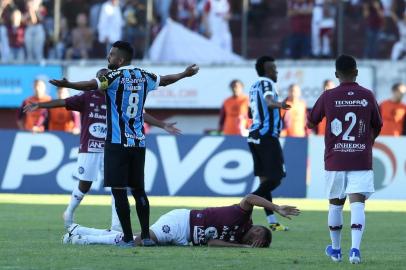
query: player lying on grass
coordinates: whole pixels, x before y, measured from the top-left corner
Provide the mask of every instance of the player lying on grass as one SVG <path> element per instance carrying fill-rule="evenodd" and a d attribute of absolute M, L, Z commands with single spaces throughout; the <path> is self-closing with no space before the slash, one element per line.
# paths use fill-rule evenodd
<path fill-rule="evenodd" d="M 190 244 L 227 247 L 269 247 L 272 239 L 271 231 L 264 226 L 258 225 L 253 225 L 251 216 L 254 206 L 262 207 L 276 212 L 283 217 L 290 219 L 290 216 L 296 216 L 300 214 L 300 210 L 293 206 L 284 205 L 280 206 L 254 194 L 248 194 L 242 199 L 240 203 L 231 206 L 207 208 L 199 210 L 176 209 L 169 212 L 160 217 L 150 228 L 150 238 L 160 245 L 169 245 L 186 246 Z M 120 242 L 123 235 L 121 232 L 83 227 L 77 224 L 72 224 L 63 238 L 63 243 L 80 244 L 78 245 L 101 244 L 114 245 Z M 136 234 L 134 240 L 137 245 L 141 244 L 140 234 Z"/>

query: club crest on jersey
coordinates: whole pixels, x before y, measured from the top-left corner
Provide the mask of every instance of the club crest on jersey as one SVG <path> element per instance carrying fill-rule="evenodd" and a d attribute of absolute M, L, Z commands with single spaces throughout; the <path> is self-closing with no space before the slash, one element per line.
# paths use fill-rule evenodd
<path fill-rule="evenodd" d="M 80 174 L 84 174 L 85 170 L 81 165 L 78 169 L 78 173 Z"/>
<path fill-rule="evenodd" d="M 163 225 L 162 227 L 162 231 L 167 234 L 170 232 L 170 227 L 167 225 Z"/>

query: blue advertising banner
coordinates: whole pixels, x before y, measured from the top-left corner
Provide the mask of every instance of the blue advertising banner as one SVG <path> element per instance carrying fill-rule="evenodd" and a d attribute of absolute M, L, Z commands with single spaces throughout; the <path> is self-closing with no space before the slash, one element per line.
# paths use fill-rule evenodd
<path fill-rule="evenodd" d="M 151 195 L 202 196 L 242 196 L 254 190 L 258 185 L 258 180 L 253 175 L 253 161 L 245 138 L 235 136 L 208 136 L 190 135 L 176 136 L 162 135 L 148 135 L 147 140 L 147 148 L 145 174 L 145 183 L 146 191 Z M 3 152 L 0 156 L 0 193 L 62 194 L 69 193 L 77 184 L 77 180 L 72 177 L 73 170 L 77 170 L 76 161 L 78 154 L 79 137 L 70 134 L 59 132 L 36 134 L 4 130 L 0 134 L 0 148 Z M 287 176 L 273 194 L 277 197 L 306 197 L 306 189 L 307 138 L 287 138 L 281 140 L 284 153 L 287 172 Z M 105 194 L 102 177 L 92 185 L 92 194 Z"/>
<path fill-rule="evenodd" d="M 33 81 L 36 79 L 42 79 L 47 82 L 52 78 L 62 78 L 63 74 L 62 67 L 54 65 L 50 66 L 30 65 L 0 65 L 0 107 L 19 107 L 24 99 L 33 95 Z M 55 91 L 55 87 L 48 83 L 47 84 L 48 94 L 52 96 Z"/>

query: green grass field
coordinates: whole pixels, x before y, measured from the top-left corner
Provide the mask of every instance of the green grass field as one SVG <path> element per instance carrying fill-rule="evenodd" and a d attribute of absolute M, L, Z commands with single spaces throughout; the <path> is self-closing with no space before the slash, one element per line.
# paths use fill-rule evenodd
<path fill-rule="evenodd" d="M 64 232 L 61 215 L 70 196 L 48 196 L 0 194 L 0 269 L 111 269 L 194 269 L 243 269 L 247 270 L 264 269 L 406 269 L 406 201 L 370 201 L 367 205 L 367 223 L 362 246 L 363 265 L 350 265 L 346 259 L 340 264 L 333 263 L 324 254 L 324 249 L 329 240 L 326 219 L 327 202 L 315 200 L 275 199 L 276 203 L 297 205 L 302 211 L 302 215 L 292 220 L 282 220 L 292 231 L 273 233 L 273 241 L 270 249 L 245 249 L 194 247 L 169 247 L 122 249 L 111 246 L 84 246 L 62 245 L 61 238 Z M 174 208 L 201 208 L 207 206 L 221 206 L 238 202 L 239 198 L 205 198 L 151 197 L 151 223 L 160 215 Z M 105 196 L 87 196 L 77 211 L 76 221 L 84 225 L 105 229 L 110 223 L 110 213 L 109 198 Z M 350 245 L 349 214 L 347 210 L 344 217 L 345 227 L 343 231 L 342 247 L 345 255 Z M 262 209 L 255 209 L 253 219 L 256 224 L 266 224 Z M 133 214 L 133 223 L 134 231 L 138 231 L 138 221 Z"/>

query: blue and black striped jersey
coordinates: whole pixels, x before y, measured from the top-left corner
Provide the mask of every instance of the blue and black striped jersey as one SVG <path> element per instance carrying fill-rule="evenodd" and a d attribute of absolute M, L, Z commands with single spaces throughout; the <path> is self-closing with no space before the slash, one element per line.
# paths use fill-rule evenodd
<path fill-rule="evenodd" d="M 123 145 L 125 147 L 145 147 L 145 143 L 143 109 L 148 92 L 157 89 L 159 85 L 160 77 L 154 74 L 133 66 L 125 66 L 96 79 L 98 83 L 98 88 L 106 91 L 107 117 L 107 132 L 106 141 L 111 143 Z"/>
<path fill-rule="evenodd" d="M 278 138 L 282 128 L 282 124 L 280 110 L 279 108 L 269 108 L 266 102 L 265 97 L 269 95 L 272 96 L 273 100 L 278 101 L 278 93 L 273 82 L 269 78 L 261 77 L 256 83 L 252 85 L 249 92 L 250 106 L 253 122 L 250 128 L 250 137 L 255 138 L 259 136 L 263 136 L 268 135 Z"/>

